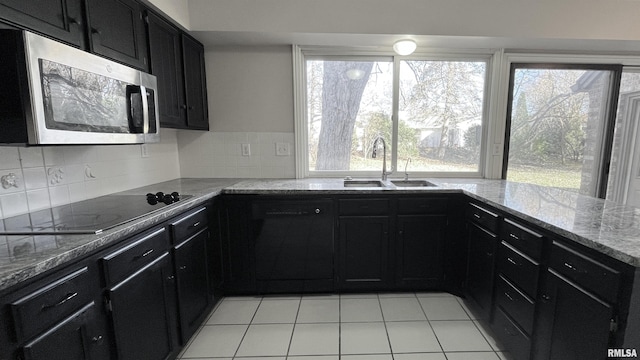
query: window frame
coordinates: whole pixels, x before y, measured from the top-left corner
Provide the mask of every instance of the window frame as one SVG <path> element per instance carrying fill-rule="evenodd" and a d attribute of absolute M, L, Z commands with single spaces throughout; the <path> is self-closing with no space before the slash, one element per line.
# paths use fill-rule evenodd
<path fill-rule="evenodd" d="M 469 61 L 486 63 L 483 95 L 482 128 L 480 151 L 477 172 L 445 172 L 411 171 L 410 165 L 408 171 L 412 177 L 449 177 L 482 178 L 485 174 L 490 122 L 492 92 L 494 52 L 485 50 L 435 51 L 427 53 L 417 52 L 410 56 L 398 56 L 391 52 L 385 51 L 364 51 L 356 48 L 310 47 L 302 47 L 293 45 L 294 88 L 294 119 L 296 166 L 296 178 L 319 177 L 343 177 L 347 176 L 366 177 L 379 177 L 382 171 L 317 171 L 309 169 L 308 148 L 307 88 L 306 67 L 307 60 L 360 60 L 371 61 L 392 59 L 393 65 L 392 106 L 392 125 L 391 154 L 386 154 L 390 159 L 390 167 L 393 171 L 392 178 L 404 176 L 404 164 L 398 164 L 398 137 L 399 119 L 398 115 L 399 107 L 399 73 L 401 61 Z"/>

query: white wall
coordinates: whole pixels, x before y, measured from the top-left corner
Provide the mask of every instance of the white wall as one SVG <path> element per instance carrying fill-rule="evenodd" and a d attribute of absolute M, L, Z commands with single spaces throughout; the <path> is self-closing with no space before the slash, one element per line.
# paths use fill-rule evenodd
<path fill-rule="evenodd" d="M 0 177 L 14 173 L 17 178 L 16 185 L 6 189 L 0 185 L 0 218 L 7 217 L 41 209 L 109 194 L 180 177 L 177 147 L 177 131 L 169 129 L 161 129 L 161 143 L 147 144 L 148 157 L 142 157 L 141 145 L 60 146 L 30 147 L 18 147 L 0 146 Z"/>
<path fill-rule="evenodd" d="M 504 37 L 566 39 L 603 39 L 640 40 L 640 23 L 637 18 L 640 13 L 640 1 L 634 0 L 422 0 L 320 0 L 188 0 L 191 30 L 293 33 L 395 34 Z"/>

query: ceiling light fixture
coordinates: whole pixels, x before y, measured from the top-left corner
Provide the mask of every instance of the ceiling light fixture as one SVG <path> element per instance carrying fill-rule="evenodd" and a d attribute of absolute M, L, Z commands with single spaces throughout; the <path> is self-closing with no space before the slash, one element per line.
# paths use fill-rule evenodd
<path fill-rule="evenodd" d="M 394 43 L 393 45 L 393 49 L 395 53 L 401 56 L 404 56 L 412 54 L 416 49 L 417 45 L 415 41 L 410 39 L 402 39 L 404 40 L 399 40 Z"/>

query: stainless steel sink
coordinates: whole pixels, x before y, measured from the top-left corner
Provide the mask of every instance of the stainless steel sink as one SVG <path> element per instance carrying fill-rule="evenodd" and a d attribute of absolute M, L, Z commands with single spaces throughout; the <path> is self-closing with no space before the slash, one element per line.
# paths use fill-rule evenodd
<path fill-rule="evenodd" d="M 436 185 L 428 181 L 424 180 L 393 180 L 391 181 L 395 186 L 400 187 L 434 187 L 438 185 Z"/>
<path fill-rule="evenodd" d="M 379 180 L 345 180 L 343 184 L 344 184 L 344 187 L 384 187 L 383 183 Z"/>

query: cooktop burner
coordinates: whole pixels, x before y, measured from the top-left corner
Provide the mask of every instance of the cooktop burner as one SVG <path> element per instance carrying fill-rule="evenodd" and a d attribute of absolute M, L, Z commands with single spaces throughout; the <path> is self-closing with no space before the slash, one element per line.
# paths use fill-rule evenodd
<path fill-rule="evenodd" d="M 109 195 L 74 203 L 33 212 L 0 220 L 0 235 L 46 235 L 69 234 L 98 234 L 105 230 L 133 220 L 163 208 L 175 202 L 192 197 L 188 195 L 181 195 L 174 193 L 165 198 L 164 194 L 157 193 L 158 201 L 150 201 L 150 196 L 140 195 Z"/>

